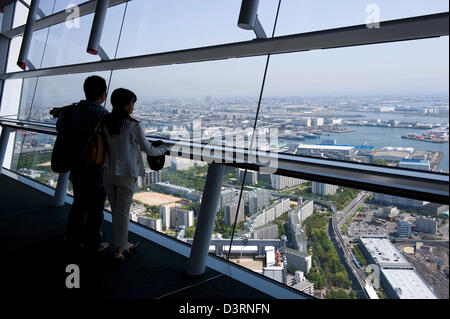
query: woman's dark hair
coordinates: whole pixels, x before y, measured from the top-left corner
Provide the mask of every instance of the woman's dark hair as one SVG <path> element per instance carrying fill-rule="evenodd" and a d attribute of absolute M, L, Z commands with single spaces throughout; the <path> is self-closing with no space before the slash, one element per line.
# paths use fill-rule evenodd
<path fill-rule="evenodd" d="M 83 89 L 85 93 L 86 99 L 88 101 L 94 101 L 102 97 L 103 94 L 106 93 L 107 87 L 105 79 L 99 76 L 94 75 L 87 78 L 86 79 L 83 86 Z"/>
<path fill-rule="evenodd" d="M 109 133 L 112 135 L 120 133 L 120 130 L 123 125 L 125 120 L 137 121 L 129 116 L 128 112 L 125 110 L 125 106 L 129 105 L 133 102 L 136 102 L 137 98 L 135 94 L 132 91 L 122 88 L 114 90 L 111 96 L 112 112 L 106 117 L 105 124 Z"/>

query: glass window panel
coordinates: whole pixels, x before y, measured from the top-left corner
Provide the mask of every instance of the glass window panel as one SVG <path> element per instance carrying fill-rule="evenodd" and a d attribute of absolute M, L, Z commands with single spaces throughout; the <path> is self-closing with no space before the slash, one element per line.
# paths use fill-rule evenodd
<path fill-rule="evenodd" d="M 44 15 L 47 16 L 48 16 L 55 12 L 53 9 L 55 4 L 55 1 L 57 0 L 43 0 L 45 1 L 40 1 L 39 6 L 39 8 Z M 38 14 L 36 19 L 40 19 L 42 17 Z"/>
<path fill-rule="evenodd" d="M 198 0 L 193 1 L 161 0 L 155 1 L 135 0 L 128 3 L 127 12 L 124 25 L 123 33 L 118 53 L 118 57 L 132 56 L 205 46 L 234 42 L 251 40 L 255 38 L 255 32 L 238 28 L 237 23 L 241 4 L 241 0 L 222 1 Z M 260 1 L 258 15 L 267 35 L 271 35 L 278 2 L 274 0 Z"/>
<path fill-rule="evenodd" d="M 307 52 L 271 56 L 259 121 L 258 128 L 277 125 L 280 150 L 301 155 L 331 158 L 407 168 L 449 172 L 448 127 L 448 93 L 449 77 L 448 68 L 449 48 L 448 37 L 431 39 Z"/>
<path fill-rule="evenodd" d="M 74 103 L 85 99 L 83 88 L 84 80 L 91 75 L 97 75 L 102 77 L 109 83 L 110 72 L 98 72 L 91 74 L 77 74 L 36 78 L 32 78 L 24 79 L 23 84 L 21 102 L 19 110 L 20 118 L 26 120 L 55 123 L 56 121 L 48 112 L 55 107 L 60 107 Z"/>
<path fill-rule="evenodd" d="M 84 0 L 42 0 L 44 1 L 40 1 L 39 7 L 42 12 L 47 16 L 51 15 L 58 12 L 66 10 L 71 7 L 79 5 L 88 1 Z M 38 19 L 41 18 L 38 14 Z"/>
<path fill-rule="evenodd" d="M 53 11 L 53 13 L 59 12 L 60 11 L 65 10 L 70 7 L 74 5 L 79 5 L 87 1 L 85 0 L 55 0 L 55 7 Z"/>
<path fill-rule="evenodd" d="M 138 119 L 148 135 L 167 138 L 199 141 L 200 136 L 204 142 L 221 143 L 223 134 L 241 137 L 235 146 L 244 147 L 245 130 L 252 127 L 265 64 L 265 57 L 239 59 L 175 65 L 148 68 L 113 71 L 109 93 L 120 87 L 129 88 L 137 94 L 137 100 L 133 116 Z M 135 206 L 131 209 L 144 214 L 139 220 L 139 215 L 133 214 L 130 218 L 143 224 L 154 225 L 152 219 L 162 218 L 162 213 L 172 217 L 172 221 L 163 222 L 164 227 L 163 232 L 191 244 L 195 231 L 195 226 L 200 207 L 199 199 L 203 191 L 208 167 L 206 162 L 166 156 L 166 167 L 160 173 L 148 171 L 145 179 L 140 179 L 135 196 Z M 225 219 L 225 203 L 218 209 L 214 233 L 216 237 L 230 238 L 234 220 Z M 227 167 L 227 181 L 236 181 L 236 169 Z M 184 229 L 180 223 L 193 215 L 192 223 L 188 223 Z M 158 204 L 158 199 L 168 201 L 165 209 L 163 204 Z M 236 182 L 234 195 L 239 192 L 240 184 Z M 228 204 L 235 204 L 237 198 L 233 198 Z M 150 182 L 154 176 L 160 183 Z M 238 231 L 244 226 L 240 220 Z M 110 99 L 106 106 L 111 110 Z M 146 180 L 149 185 L 142 184 Z"/>
<path fill-rule="evenodd" d="M 133 202 L 130 211 L 130 220 L 142 225 L 189 243 L 188 239 L 192 239 L 194 235 L 208 166 L 206 162 L 199 161 L 166 156 L 164 168 L 157 172 L 150 170 L 146 160 L 144 162 L 146 165 L 145 176 L 139 177 L 135 186 L 135 192 L 133 198 Z"/>
<path fill-rule="evenodd" d="M 28 13 L 28 9 L 26 6 L 19 2 L 16 2 L 15 13 L 14 11 L 13 28 L 15 28 L 25 24 L 27 19 Z"/>
<path fill-rule="evenodd" d="M 139 119 L 149 135 L 171 137 L 177 139 L 192 140 L 193 121 L 198 121 L 197 127 L 199 136 L 205 142 L 216 143 L 218 137 L 228 134 L 233 134 L 243 138 L 247 130 L 253 126 L 254 118 L 262 79 L 265 57 L 239 59 L 175 65 L 147 68 L 114 71 L 110 88 L 110 92 L 117 88 L 122 87 L 130 89 L 136 93 L 138 98 L 134 115 Z"/>
<path fill-rule="evenodd" d="M 53 136 L 19 130 L 16 134 L 15 144 L 11 168 L 19 173 L 51 187 L 56 188 L 58 178 L 58 174 L 52 171 L 50 161 L 52 148 L 55 140 L 55 136 Z"/>
<path fill-rule="evenodd" d="M 445 265 L 449 253 L 442 249 L 429 259 L 430 250 L 427 246 L 414 256 L 414 246 L 402 241 L 409 238 L 420 241 L 428 239 L 446 240 L 448 236 L 448 205 L 437 204 L 412 199 L 381 194 L 260 172 L 254 172 L 254 178 L 249 179 L 244 190 L 244 218 L 237 227 L 229 260 L 299 290 L 322 298 L 336 299 L 365 298 L 358 280 L 364 284 L 367 278 L 373 284 L 371 292 L 379 298 L 398 298 L 397 293 L 395 280 L 404 280 L 401 298 L 448 298 L 448 280 L 445 276 Z M 409 267 L 409 271 L 402 270 L 388 275 L 392 278 L 370 275 L 370 267 L 379 267 L 378 262 Z M 212 239 L 210 252 L 221 257 L 227 256 L 230 240 L 224 237 Z M 360 236 L 370 236 L 383 255 L 368 252 L 364 247 L 371 247 L 360 240 Z M 235 172 L 227 171 L 221 198 L 232 191 L 234 181 L 228 179 Z M 349 271 L 350 267 L 357 273 L 358 279 Z M 280 263 L 277 264 L 276 252 L 280 253 Z M 349 258 L 343 258 L 342 248 Z M 420 270 L 416 264 L 421 264 Z"/>
<path fill-rule="evenodd" d="M 42 65 L 43 68 L 71 64 L 99 61 L 101 57 L 88 54 L 86 51 L 94 15 L 90 14 L 79 18 L 79 27 L 75 24 L 65 22 L 54 26 L 50 27 L 50 31 L 46 45 L 44 57 Z M 125 4 L 108 9 L 105 21 L 102 37 L 100 44 L 109 57 L 113 58 L 115 53 Z"/>
<path fill-rule="evenodd" d="M 423 15 L 445 12 L 449 12 L 449 3 L 445 0 L 428 1 L 422 0 L 399 0 L 395 1 L 385 0 L 371 2 L 356 0 L 341 1 L 325 0 L 318 1 L 310 0 L 283 0 L 281 4 L 279 18 L 276 33 L 277 36 L 328 29 L 370 23 L 372 22 L 371 17 L 379 16 L 379 21 L 385 21 Z M 369 22 L 365 21 L 369 18 Z"/>
<path fill-rule="evenodd" d="M 41 68 L 43 60 L 43 56 L 45 51 L 45 47 L 48 34 L 48 28 L 39 30 L 33 32 L 33 35 L 28 56 L 28 60 L 33 64 L 27 66 L 30 70 L 33 66 L 37 69 Z"/>

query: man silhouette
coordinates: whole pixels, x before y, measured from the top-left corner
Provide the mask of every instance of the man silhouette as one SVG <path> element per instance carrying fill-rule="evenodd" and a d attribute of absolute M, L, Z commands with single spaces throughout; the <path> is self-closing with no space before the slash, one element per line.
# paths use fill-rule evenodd
<path fill-rule="evenodd" d="M 100 231 L 104 215 L 103 213 L 106 196 L 103 184 L 103 170 L 101 165 L 94 165 L 75 160 L 70 172 L 69 178 L 72 183 L 74 200 L 68 216 L 66 228 L 66 240 L 70 249 L 78 250 L 82 247 L 89 253 L 94 253 L 106 250 L 110 244 L 106 242 L 100 242 L 101 238 Z M 96 76 L 90 76 L 85 80 L 83 88 L 87 100 L 81 100 L 72 112 L 71 123 L 63 124 L 65 111 L 62 112 L 56 124 L 57 130 L 59 133 L 64 125 L 69 125 L 76 139 L 74 149 L 78 150 L 86 144 L 103 117 L 109 112 L 102 106 L 107 96 L 107 87 L 106 82 L 102 77 Z"/>

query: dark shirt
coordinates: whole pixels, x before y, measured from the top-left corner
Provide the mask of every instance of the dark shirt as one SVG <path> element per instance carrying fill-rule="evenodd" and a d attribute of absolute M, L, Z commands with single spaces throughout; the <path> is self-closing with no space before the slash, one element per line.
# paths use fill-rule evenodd
<path fill-rule="evenodd" d="M 93 134 L 95 129 L 105 115 L 109 113 L 103 106 L 93 102 L 82 100 L 78 104 L 73 111 L 71 125 L 75 136 L 77 136 L 77 141 L 78 147 L 86 145 L 89 139 Z M 69 179 L 73 182 L 83 185 L 87 187 L 99 188 L 103 186 L 103 170 L 101 165 L 91 165 L 79 162 L 75 163 L 70 173 Z M 64 118 L 64 110 L 57 121 L 56 126 L 58 132 L 64 129 L 62 125 Z"/>

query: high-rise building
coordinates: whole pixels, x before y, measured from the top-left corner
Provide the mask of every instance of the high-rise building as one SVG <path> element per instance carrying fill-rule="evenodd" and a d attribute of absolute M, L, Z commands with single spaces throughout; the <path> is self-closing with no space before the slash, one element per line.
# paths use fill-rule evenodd
<path fill-rule="evenodd" d="M 386 194 L 377 193 L 373 192 L 372 202 L 382 204 L 388 206 L 392 206 L 392 205 L 400 208 L 423 209 L 424 205 L 426 205 L 428 202 L 423 201 L 414 199 L 395 196 Z"/>
<path fill-rule="evenodd" d="M 307 218 L 313 214 L 314 208 L 314 202 L 310 200 L 307 200 L 298 205 L 294 211 L 298 216 L 298 218 L 301 225 Z"/>
<path fill-rule="evenodd" d="M 254 239 L 274 239 L 278 238 L 279 233 L 278 230 L 278 226 L 275 224 L 267 224 L 269 225 L 264 225 L 260 227 L 254 229 L 251 233 L 251 238 Z"/>
<path fill-rule="evenodd" d="M 276 190 L 279 190 L 284 189 L 290 187 L 298 186 L 299 185 L 307 182 L 306 180 L 295 178 L 279 175 L 272 174 L 270 178 L 271 178 L 271 187 Z"/>
<path fill-rule="evenodd" d="M 271 197 L 269 190 L 263 189 L 259 189 L 248 192 L 248 200 L 249 214 L 253 214 L 262 209 L 268 205 L 270 200 L 270 195 Z"/>
<path fill-rule="evenodd" d="M 170 228 L 176 229 L 178 227 L 182 225 L 183 225 L 187 228 L 188 228 L 194 225 L 193 215 L 193 211 L 191 209 L 190 211 L 173 207 L 170 210 L 171 214 L 170 219 Z"/>
<path fill-rule="evenodd" d="M 318 117 L 314 119 L 313 124 L 313 125 L 318 126 L 323 126 L 324 124 L 324 118 L 322 118 Z"/>
<path fill-rule="evenodd" d="M 242 202 L 240 206 L 237 201 L 235 202 L 225 205 L 224 210 L 224 220 L 225 224 L 230 225 L 234 224 L 234 221 L 236 217 L 236 213 L 238 215 L 237 218 L 237 223 L 238 223 L 245 220 L 244 215 L 244 206 Z M 239 211 L 238 212 L 238 207 L 239 206 Z"/>
<path fill-rule="evenodd" d="M 165 226 L 165 229 L 169 229 L 170 227 L 170 208 L 168 205 L 164 205 L 160 207 L 160 212 L 159 210 L 160 217 L 162 221 L 162 226 Z"/>
<path fill-rule="evenodd" d="M 313 181 L 312 184 L 312 193 L 316 195 L 322 196 L 333 195 L 336 193 L 338 186 L 334 185 L 317 182 Z"/>
<path fill-rule="evenodd" d="M 256 171 L 248 170 L 245 176 L 245 184 L 248 185 L 254 185 L 258 183 L 257 173 Z M 245 173 L 245 169 L 242 169 L 238 168 L 237 171 L 237 182 L 241 183 Z"/>
<path fill-rule="evenodd" d="M 424 233 L 433 234 L 437 234 L 437 229 L 438 223 L 436 219 L 434 218 L 430 218 L 422 216 L 418 216 L 416 219 L 416 230 Z"/>
<path fill-rule="evenodd" d="M 154 171 L 149 169 L 145 169 L 145 175 L 143 176 L 139 176 L 137 180 L 138 187 L 144 187 L 148 185 L 154 184 L 160 182 L 161 182 L 161 171 Z"/>
<path fill-rule="evenodd" d="M 312 256 L 307 253 L 301 252 L 297 250 L 289 248 L 285 248 L 285 253 L 287 260 L 288 266 L 293 269 L 295 270 L 299 270 L 307 274 L 309 271 L 312 265 Z"/>
<path fill-rule="evenodd" d="M 239 190 L 238 190 L 234 188 L 228 188 L 228 189 L 221 191 L 221 193 L 219 198 L 219 202 L 218 209 L 224 209 L 224 207 L 228 204 L 232 203 L 238 200 L 239 194 Z"/>
<path fill-rule="evenodd" d="M 397 220 L 397 232 L 399 237 L 405 237 L 409 238 L 411 235 L 412 230 L 411 229 L 411 224 L 409 221 L 403 220 Z"/>
<path fill-rule="evenodd" d="M 137 222 L 159 232 L 163 231 L 162 230 L 162 224 L 161 219 L 157 219 L 147 216 L 138 216 L 137 218 Z"/>
<path fill-rule="evenodd" d="M 308 200 L 297 206 L 294 210 L 289 212 L 288 216 L 288 220 L 289 230 L 291 235 L 292 241 L 292 247 L 296 250 L 303 253 L 307 253 L 307 240 L 302 228 L 302 224 L 305 219 L 312 215 L 314 203 Z"/>
<path fill-rule="evenodd" d="M 279 200 L 267 208 L 253 215 L 246 221 L 244 225 L 246 230 L 252 231 L 258 227 L 262 226 L 268 223 L 273 221 L 284 213 L 288 211 L 290 207 L 290 203 L 289 199 L 285 198 L 280 200 Z"/>

